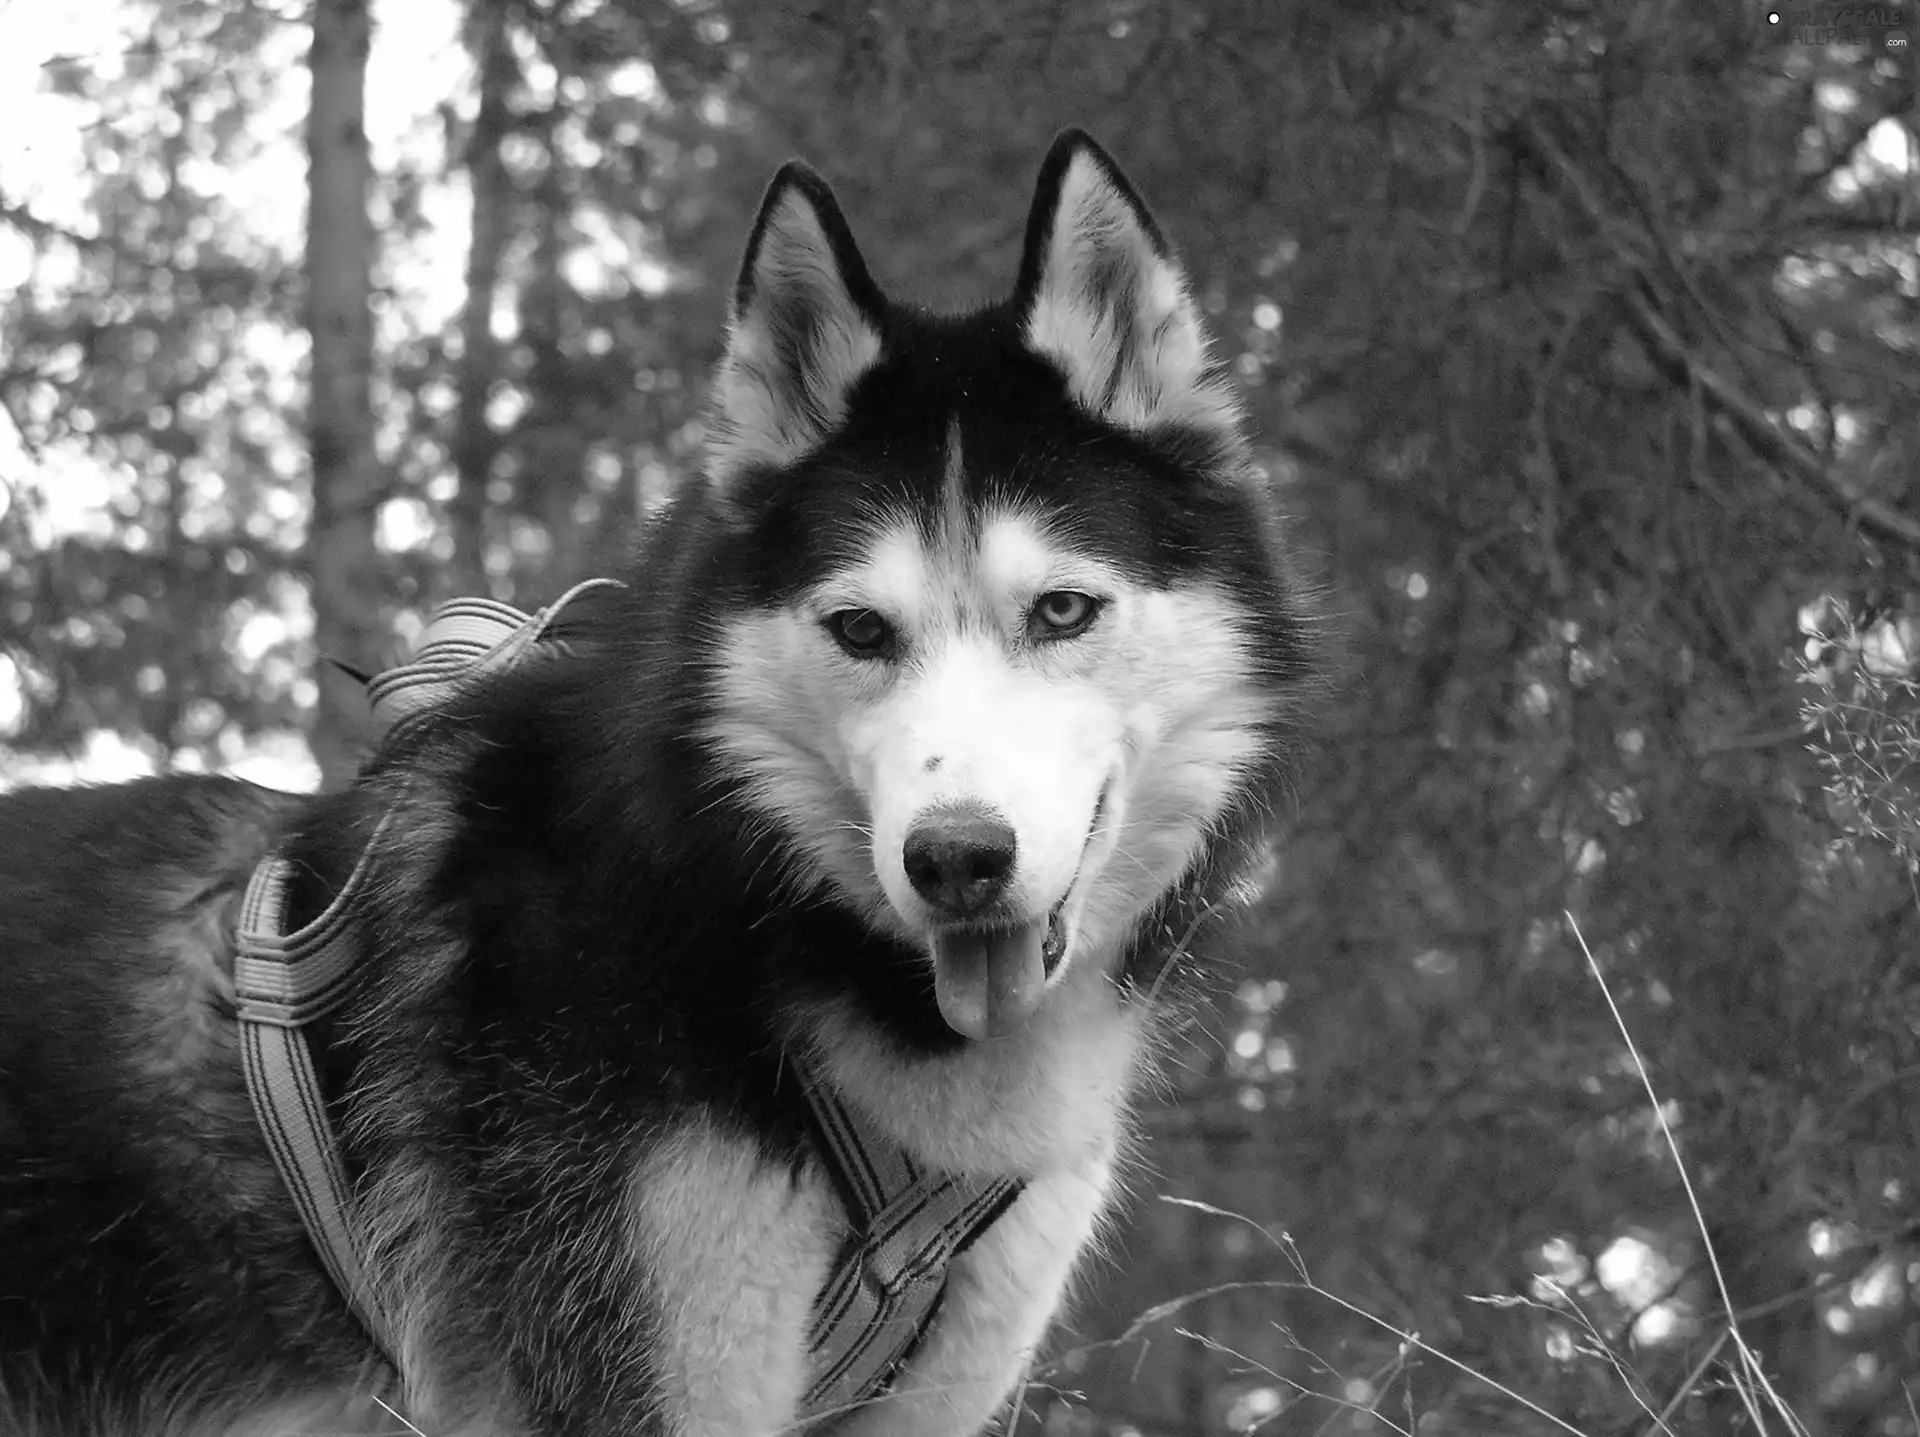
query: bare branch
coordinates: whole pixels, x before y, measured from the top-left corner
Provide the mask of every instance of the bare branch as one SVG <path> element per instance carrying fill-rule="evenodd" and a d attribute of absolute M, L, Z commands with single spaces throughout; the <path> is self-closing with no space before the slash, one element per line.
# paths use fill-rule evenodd
<path fill-rule="evenodd" d="M 1629 323 L 1658 363 L 1696 384 L 1760 456 L 1818 486 L 1864 528 L 1920 549 L 1920 520 L 1885 502 L 1861 492 L 1857 485 L 1825 463 L 1801 441 L 1788 434 L 1766 411 L 1692 352 L 1642 292 L 1630 292 L 1623 297 Z"/>
<path fill-rule="evenodd" d="M 1642 284 L 1621 296 L 1629 323 L 1653 360 L 1675 380 L 1698 388 L 1758 456 L 1814 485 L 1864 528 L 1920 549 L 1920 520 L 1881 500 L 1866 494 L 1775 421 L 1764 408 L 1694 352 L 1654 304 L 1647 289 L 1647 264 L 1636 259 L 1633 264 Z M 1617 223 L 1589 178 L 1539 122 L 1527 119 L 1520 124 L 1515 138 L 1540 160 L 1560 189 L 1571 198 L 1602 233 L 1617 231 Z"/>

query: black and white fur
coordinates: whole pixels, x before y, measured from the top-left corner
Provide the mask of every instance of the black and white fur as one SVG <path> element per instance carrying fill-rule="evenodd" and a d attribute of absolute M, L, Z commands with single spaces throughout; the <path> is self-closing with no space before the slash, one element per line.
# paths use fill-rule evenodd
<path fill-rule="evenodd" d="M 573 658 L 539 657 L 474 689 L 335 797 L 306 801 L 211 777 L 0 799 L 0 1431 L 38 1436 L 393 1432 L 388 1403 L 426 1436 L 770 1437 L 795 1423 L 810 1305 L 845 1237 L 846 1217 L 806 1138 L 796 1058 L 927 1165 L 1025 1180 L 1021 1197 L 954 1266 L 942 1310 L 890 1396 L 833 1424 L 848 1437 L 968 1437 L 1013 1396 L 1111 1197 L 1132 1103 L 1191 965 L 1183 940 L 1236 886 L 1262 845 L 1310 652 L 1271 506 L 1182 272 L 1128 181 L 1086 136 L 1069 131 L 1044 161 L 1013 296 L 968 316 L 930 316 L 879 293 L 825 184 L 798 164 L 775 177 L 750 238 L 716 385 L 708 472 L 677 498 Z M 398 1351 L 388 1374 L 321 1271 L 254 1126 L 236 1055 L 231 973 L 237 901 L 252 866 L 278 844 L 293 859 L 295 920 L 321 909 L 369 842 L 373 882 L 354 931 L 363 954 L 350 1003 L 315 1035 Z"/>

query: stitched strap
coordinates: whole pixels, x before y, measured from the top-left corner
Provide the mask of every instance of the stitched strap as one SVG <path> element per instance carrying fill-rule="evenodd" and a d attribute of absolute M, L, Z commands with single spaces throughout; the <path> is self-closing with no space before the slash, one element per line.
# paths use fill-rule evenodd
<path fill-rule="evenodd" d="M 393 1354 L 389 1328 L 368 1279 L 364 1230 L 327 1115 L 304 1025 L 332 1011 L 345 996 L 358 953 L 351 937 L 351 918 L 387 820 L 383 819 L 342 888 L 323 912 L 293 933 L 285 930 L 285 902 L 289 865 L 276 853 L 257 866 L 246 889 L 237 936 L 235 980 L 242 1064 L 252 1106 L 282 1178 L 326 1270 L 383 1352 Z M 567 605 L 584 591 L 616 582 L 596 579 L 576 586 L 533 617 L 491 600 L 463 600 L 444 605 L 426 629 L 413 660 L 368 682 L 370 702 L 389 739 L 402 727 L 442 709 L 459 686 L 515 661 L 544 638 Z"/>
<path fill-rule="evenodd" d="M 823 1081 L 809 1075 L 803 1083 L 823 1155 L 847 1206 L 854 1232 L 822 1290 L 810 1318 L 809 1359 L 814 1377 L 801 1407 L 807 1421 L 867 1400 L 884 1392 L 933 1319 L 944 1291 L 948 1265 L 1016 1199 L 1022 1185 L 1016 1180 L 959 1178 L 923 1172 L 903 1149 L 864 1123 Z"/>
<path fill-rule="evenodd" d="M 540 642 L 560 653 L 570 652 L 566 643 L 551 632 L 564 610 L 582 593 L 621 585 L 615 580 L 595 579 L 578 584 L 531 618 L 515 608 L 495 600 L 467 598 L 449 601 L 437 609 L 410 661 L 376 675 L 366 683 L 375 718 L 390 739 L 413 721 L 444 709 L 455 690 L 482 675 L 509 667 Z"/>
<path fill-rule="evenodd" d="M 356 1220 L 345 1170 L 328 1124 L 310 1047 L 299 1025 L 330 1010 L 343 994 L 352 945 L 341 940 L 348 897 L 357 890 L 365 858 L 341 893 L 322 915 L 297 933 L 283 937 L 287 865 L 276 856 L 257 867 L 243 901 L 235 967 L 242 1063 L 251 1102 L 276 1164 L 313 1243 L 331 1277 L 383 1352 L 392 1353 L 388 1326 L 367 1279 L 363 1228 Z"/>

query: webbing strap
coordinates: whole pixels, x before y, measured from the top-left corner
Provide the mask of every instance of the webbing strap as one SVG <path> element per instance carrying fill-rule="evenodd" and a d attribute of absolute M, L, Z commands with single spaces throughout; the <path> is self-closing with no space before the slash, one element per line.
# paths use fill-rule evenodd
<path fill-rule="evenodd" d="M 951 1260 L 1011 1204 L 1022 1188 L 1018 1180 L 960 1178 L 923 1172 L 900 1146 L 884 1138 L 856 1116 L 823 1081 L 803 1082 L 824 1159 L 847 1206 L 855 1233 L 826 1282 L 811 1315 L 808 1356 L 814 1380 L 801 1404 L 807 1420 L 868 1400 L 884 1391 L 927 1327 L 939 1306 Z"/>
<path fill-rule="evenodd" d="M 414 720 L 444 709 L 455 690 L 480 676 L 509 667 L 540 642 L 564 654 L 568 647 L 548 633 L 561 614 L 581 593 L 620 585 L 615 580 L 595 579 L 578 584 L 531 618 L 508 604 L 488 599 L 465 598 L 448 601 L 437 609 L 413 657 L 407 663 L 379 673 L 367 682 L 367 691 L 376 721 L 389 739 Z"/>
<path fill-rule="evenodd" d="M 295 934 L 283 936 L 287 864 L 275 855 L 257 867 L 244 897 L 235 968 L 242 1063 L 251 1102 L 273 1157 L 305 1227 L 328 1272 L 382 1351 L 391 1355 L 390 1332 L 367 1277 L 363 1228 L 355 1219 L 349 1183 L 326 1114 L 310 1047 L 299 1026 L 333 1008 L 343 994 L 351 945 L 337 940 L 344 929 L 345 898 L 358 886 L 352 881 L 318 919 Z"/>
<path fill-rule="evenodd" d="M 922 1172 L 905 1151 L 858 1117 L 822 1080 L 802 1073 L 819 1152 L 846 1205 L 852 1234 L 811 1312 L 808 1342 L 813 1379 L 802 1405 L 807 1420 L 872 1399 L 885 1390 L 937 1311 L 950 1261 L 1016 1199 L 1022 1185 L 1015 1179 L 969 1179 Z M 381 1349 L 392 1355 L 389 1329 L 368 1274 L 365 1233 L 325 1109 L 304 1025 L 334 1010 L 346 994 L 357 956 L 350 921 L 387 819 L 383 820 L 344 885 L 322 913 L 293 933 L 284 931 L 288 865 L 277 853 L 257 865 L 243 902 L 235 967 L 243 1067 L 256 1116 L 299 1214 L 330 1275 Z M 368 694 L 385 739 L 447 710 L 460 687 L 514 663 L 541 643 L 564 653 L 566 645 L 550 630 L 563 609 L 581 592 L 615 582 L 592 579 L 533 616 L 492 600 L 461 599 L 438 609 L 412 659 L 369 680 Z"/>
<path fill-rule="evenodd" d="M 243 1070 L 252 1106 L 282 1178 L 325 1267 L 378 1346 L 390 1356 L 394 1350 L 367 1271 L 364 1232 L 326 1110 L 304 1025 L 332 1011 L 344 997 L 359 953 L 351 940 L 351 917 L 387 819 L 383 819 L 342 888 L 322 913 L 294 932 L 286 932 L 285 905 L 289 865 L 276 852 L 256 867 L 243 898 L 234 974 Z M 457 686 L 513 661 L 542 638 L 563 609 L 580 593 L 615 581 L 595 580 L 576 586 L 534 617 L 490 600 L 458 600 L 438 610 L 411 662 L 378 675 L 367 685 L 374 715 L 389 740 L 400 727 L 444 706 Z"/>

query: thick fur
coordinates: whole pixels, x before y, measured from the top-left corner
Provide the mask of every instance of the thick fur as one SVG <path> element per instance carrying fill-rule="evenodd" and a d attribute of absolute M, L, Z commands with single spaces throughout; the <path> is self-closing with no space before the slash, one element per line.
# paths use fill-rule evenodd
<path fill-rule="evenodd" d="M 749 241 L 716 390 L 711 463 L 652 531 L 626 591 L 599 606 L 569 657 L 541 656 L 482 684 L 377 758 L 348 793 L 305 801 L 212 777 L 0 798 L 0 1431 L 46 1436 L 398 1431 L 388 1405 L 429 1436 L 770 1437 L 795 1425 L 810 1306 L 846 1237 L 847 1218 L 806 1137 L 800 1064 L 932 1168 L 1024 1179 L 1022 1196 L 954 1265 L 942 1309 L 889 1396 L 830 1424 L 850 1437 L 968 1437 L 1006 1406 L 1110 1203 L 1133 1100 L 1197 967 L 1186 944 L 1260 855 L 1311 654 L 1271 509 L 1176 261 L 1129 185 L 1089 139 L 1069 132 L 1044 163 L 1013 298 L 967 316 L 931 316 L 880 296 L 824 183 L 795 165 L 777 176 Z M 363 956 L 345 1009 L 314 1034 L 397 1350 L 384 1368 L 311 1253 L 253 1122 L 237 1060 L 230 978 L 237 902 L 251 867 L 277 844 L 293 859 L 295 920 L 320 911 L 369 843 L 372 881 L 353 930 Z M 963 1037 L 944 988 L 953 929 L 901 856 L 918 825 L 958 808 L 1005 824 L 1012 864 L 986 918 L 1000 931 L 1050 935 L 1044 988 L 992 1037 Z"/>

